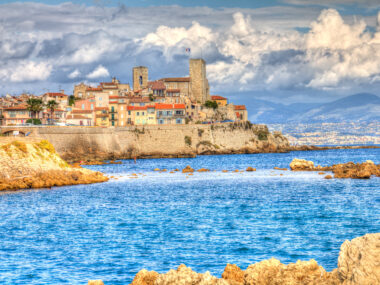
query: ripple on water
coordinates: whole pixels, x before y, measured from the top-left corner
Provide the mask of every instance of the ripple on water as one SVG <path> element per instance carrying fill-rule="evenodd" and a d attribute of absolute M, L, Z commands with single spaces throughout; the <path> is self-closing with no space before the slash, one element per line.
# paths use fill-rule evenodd
<path fill-rule="evenodd" d="M 164 272 L 184 263 L 199 272 L 209 271 L 219 277 L 227 263 L 234 263 L 244 268 L 255 262 L 274 257 L 286 263 L 313 258 L 328 270 L 335 268 L 341 242 L 367 233 L 380 231 L 380 178 L 362 181 L 354 180 L 325 180 L 322 176 L 312 172 L 307 173 L 286 171 L 273 171 L 273 167 L 287 167 L 294 157 L 312 160 L 317 164 L 328 165 L 349 161 L 362 161 L 370 159 L 379 164 L 379 149 L 365 150 L 335 150 L 323 152 L 296 152 L 285 154 L 234 155 L 228 156 L 204 156 L 193 159 L 160 159 L 138 160 L 137 164 L 126 160 L 120 165 L 93 166 L 89 167 L 120 178 L 106 183 L 57 188 L 51 189 L 0 193 L 0 263 L 0 283 L 17 284 L 73 284 L 84 283 L 89 279 L 101 279 L 110 284 L 125 284 L 130 282 L 135 274 L 143 268 Z M 209 168 L 217 172 L 196 173 L 188 178 L 181 173 L 154 173 L 153 168 L 182 169 L 187 165 L 197 168 Z M 256 172 L 222 173 L 222 169 L 243 170 L 248 166 L 257 168 Z M 144 173 L 136 179 L 129 178 L 132 173 Z"/>

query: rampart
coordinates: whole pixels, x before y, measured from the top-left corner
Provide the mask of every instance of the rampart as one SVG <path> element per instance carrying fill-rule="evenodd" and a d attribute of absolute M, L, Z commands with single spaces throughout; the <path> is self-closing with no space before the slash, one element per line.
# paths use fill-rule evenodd
<path fill-rule="evenodd" d="M 205 125 L 170 125 L 132 126 L 120 128 L 82 127 L 28 127 L 29 137 L 46 139 L 52 143 L 59 154 L 65 159 L 71 161 L 102 159 L 129 159 L 127 158 L 191 157 L 201 154 L 222 154 L 245 153 L 276 152 L 284 152 L 289 150 L 289 144 L 286 138 L 279 134 L 271 134 L 265 125 L 253 125 L 248 122 L 213 124 Z M 16 130 L 25 133 L 21 128 L 13 127 L 1 128 L 1 133 L 10 134 L 10 131 Z"/>

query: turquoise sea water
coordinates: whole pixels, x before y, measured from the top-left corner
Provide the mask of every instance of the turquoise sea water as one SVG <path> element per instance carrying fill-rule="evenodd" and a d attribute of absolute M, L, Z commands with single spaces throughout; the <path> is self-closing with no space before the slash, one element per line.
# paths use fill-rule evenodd
<path fill-rule="evenodd" d="M 144 269 L 165 272 L 183 263 L 199 272 L 209 271 L 219 277 L 227 263 L 234 263 L 245 269 L 248 265 L 274 256 L 285 263 L 314 258 L 329 271 L 336 267 L 340 245 L 346 240 L 369 233 L 380 232 L 380 177 L 367 180 L 326 180 L 315 172 L 294 172 L 273 170 L 274 166 L 287 167 L 294 157 L 312 160 L 317 164 L 326 165 L 351 161 L 360 162 L 370 159 L 380 164 L 380 149 L 364 149 L 359 150 L 338 150 L 268 154 L 205 156 L 189 159 L 155 159 L 132 161 L 123 161 L 122 165 L 93 166 L 89 167 L 120 178 L 105 183 L 36 190 L 0 193 L 0 284 L 85 284 L 90 279 L 102 279 L 107 284 L 128 284 L 139 270 Z M 183 169 L 187 164 L 197 169 L 204 167 L 217 172 L 197 173 L 189 177 L 181 173 L 154 173 L 153 168 Z M 257 168 L 257 172 L 231 173 L 222 173 L 221 170 L 244 169 L 249 166 Z M 144 173 L 136 179 L 130 178 L 132 173 Z"/>

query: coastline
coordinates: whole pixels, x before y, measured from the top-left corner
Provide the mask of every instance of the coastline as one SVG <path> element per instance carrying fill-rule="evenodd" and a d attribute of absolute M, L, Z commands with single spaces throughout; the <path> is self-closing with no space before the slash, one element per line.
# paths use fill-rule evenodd
<path fill-rule="evenodd" d="M 39 141 L 34 139 L 29 141 L 13 139 L 0 140 L 0 163 L 1 167 L 0 180 L 0 191 L 5 190 L 14 190 L 36 188 L 50 188 L 56 186 L 86 184 L 104 182 L 110 179 L 101 173 L 79 167 L 73 167 L 68 164 L 56 153 L 54 148 L 48 141 L 44 140 Z"/>
<path fill-rule="evenodd" d="M 341 245 L 337 264 L 338 266 L 329 273 L 313 259 L 306 261 L 299 260 L 295 263 L 291 263 L 287 265 L 282 264 L 279 260 L 273 258 L 249 265 L 245 271 L 234 264 L 227 264 L 220 278 L 213 276 L 208 271 L 204 273 L 198 273 L 182 264 L 175 270 L 172 269 L 166 273 L 161 274 L 155 271 L 141 270 L 135 275 L 131 285 L 153 285 L 176 284 L 231 285 L 248 285 L 259 284 L 263 285 L 280 284 L 316 284 L 333 285 L 376 284 L 380 284 L 380 270 L 378 262 L 378 258 L 380 254 L 380 233 L 373 233 L 355 238 L 350 241 L 347 240 Z M 88 285 L 103 285 L 104 283 L 100 280 L 93 280 L 88 282 Z"/>

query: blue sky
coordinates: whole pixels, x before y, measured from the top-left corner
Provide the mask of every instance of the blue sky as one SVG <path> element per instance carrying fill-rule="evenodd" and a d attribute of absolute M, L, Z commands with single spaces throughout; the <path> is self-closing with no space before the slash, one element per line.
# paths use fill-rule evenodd
<path fill-rule="evenodd" d="M 149 67 L 150 80 L 168 76 L 186 76 L 188 72 L 188 56 L 184 49 L 191 48 L 191 57 L 203 56 L 207 62 L 207 71 L 212 93 L 236 96 L 245 101 L 251 97 L 279 102 L 322 102 L 359 92 L 369 92 L 377 94 L 380 89 L 380 4 L 378 0 L 291 0 L 265 1 L 239 0 L 233 1 L 213 0 L 209 1 L 105 0 L 84 0 L 67 2 L 60 0 L 17 1 L 3 0 L 0 5 L 1 20 L 0 25 L 0 95 L 7 93 L 17 94 L 26 91 L 38 94 L 48 90 L 54 91 L 62 88 L 71 92 L 74 84 L 81 82 L 95 84 L 115 76 L 124 82 L 131 82 L 131 70 L 134 65 L 145 65 Z"/>

